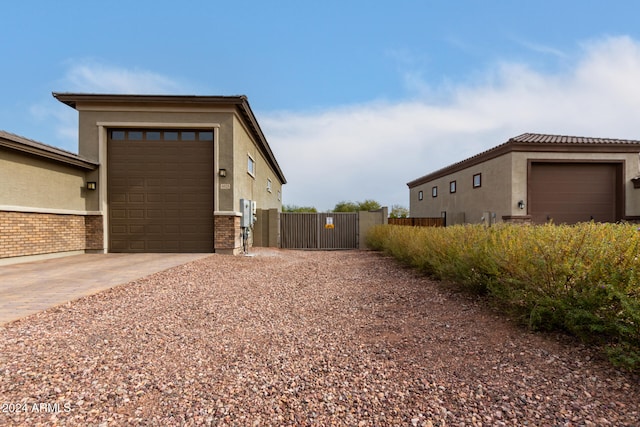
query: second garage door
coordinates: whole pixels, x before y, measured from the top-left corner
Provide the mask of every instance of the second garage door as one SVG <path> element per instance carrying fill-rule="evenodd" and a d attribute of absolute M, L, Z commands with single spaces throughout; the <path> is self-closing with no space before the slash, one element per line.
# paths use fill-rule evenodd
<path fill-rule="evenodd" d="M 617 163 L 555 163 L 533 162 L 531 166 L 529 180 L 529 212 L 534 223 L 542 223 L 552 220 L 555 224 L 565 223 L 570 224 L 592 220 L 600 222 L 614 222 L 620 219 L 620 203 L 622 198 L 618 183 L 620 181 L 621 165 Z"/>
<path fill-rule="evenodd" d="M 107 149 L 108 155 L 109 248 L 110 252 L 213 252 L 213 131 L 177 130 L 135 130 L 110 130 Z"/>

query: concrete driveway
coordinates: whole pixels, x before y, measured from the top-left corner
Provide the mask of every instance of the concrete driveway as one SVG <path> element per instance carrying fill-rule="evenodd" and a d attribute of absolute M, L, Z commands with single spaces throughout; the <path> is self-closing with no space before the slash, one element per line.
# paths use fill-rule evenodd
<path fill-rule="evenodd" d="M 159 254 L 145 253 L 143 254 L 86 254 L 25 263 L 0 266 L 0 325 L 29 315 L 60 304 L 102 291 L 111 287 L 129 282 L 169 268 L 212 255 L 208 253 L 188 254 Z"/>

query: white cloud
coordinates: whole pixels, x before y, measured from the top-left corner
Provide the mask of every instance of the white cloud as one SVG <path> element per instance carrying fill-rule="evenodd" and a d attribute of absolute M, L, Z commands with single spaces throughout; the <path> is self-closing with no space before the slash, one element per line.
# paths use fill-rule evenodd
<path fill-rule="evenodd" d="M 131 94 L 160 94 L 177 93 L 181 91 L 182 85 L 173 79 L 150 71 L 136 68 L 129 69 L 102 64 L 94 61 L 86 60 L 72 65 L 66 74 L 65 80 L 71 92 L 104 93 Z"/>
<path fill-rule="evenodd" d="M 58 84 L 60 92 L 97 93 L 128 94 L 158 94 L 185 93 L 185 85 L 174 79 L 151 71 L 134 68 L 130 69 L 107 65 L 94 60 L 81 60 L 72 62 L 65 74 Z M 54 134 L 50 138 L 46 138 L 47 142 L 73 152 L 77 152 L 78 136 L 78 113 L 52 98 L 49 98 L 31 106 L 30 113 L 38 121 L 51 121 Z"/>
<path fill-rule="evenodd" d="M 611 37 L 585 43 L 576 55 L 573 65 L 553 74 L 538 72 L 526 64 L 505 62 L 497 65 L 474 84 L 446 87 L 447 99 L 430 100 L 426 95 L 422 99 L 396 103 L 375 103 L 342 107 L 317 113 L 284 112 L 258 115 L 260 122 L 289 181 L 284 190 L 284 203 L 315 206 L 321 210 L 330 209 L 341 200 L 361 200 L 372 198 L 386 205 L 399 204 L 408 206 L 408 181 L 461 160 L 504 142 L 510 137 L 527 132 L 550 133 L 585 136 L 640 139 L 640 42 L 627 37 Z M 414 81 L 412 85 L 428 88 L 428 84 Z"/>

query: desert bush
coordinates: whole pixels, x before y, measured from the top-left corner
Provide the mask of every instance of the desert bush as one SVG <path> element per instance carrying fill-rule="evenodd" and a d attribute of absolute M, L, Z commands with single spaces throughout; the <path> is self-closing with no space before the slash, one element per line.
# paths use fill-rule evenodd
<path fill-rule="evenodd" d="M 376 227 L 367 235 L 367 244 L 373 249 L 383 251 L 435 278 L 453 281 L 465 289 L 488 296 L 533 330 L 565 331 L 589 343 L 604 346 L 612 362 L 633 370 L 640 370 L 640 233 L 637 226 L 626 224 L 604 224 L 591 222 L 574 225 L 545 225 L 527 226 L 502 224 L 489 228 L 479 225 L 452 226 L 444 228 L 413 227 L 385 225 Z"/>

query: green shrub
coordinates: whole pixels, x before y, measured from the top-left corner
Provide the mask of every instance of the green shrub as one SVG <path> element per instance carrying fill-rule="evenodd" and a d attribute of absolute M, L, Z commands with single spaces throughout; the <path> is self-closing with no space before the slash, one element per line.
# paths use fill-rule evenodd
<path fill-rule="evenodd" d="M 467 290 L 488 295 L 530 328 L 536 330 L 564 330 L 587 342 L 605 347 L 613 363 L 634 370 L 640 370 L 640 234 L 636 226 L 625 224 L 603 224 L 590 222 L 571 226 L 550 224 L 537 226 L 508 225 L 504 224 L 488 228 L 478 225 L 453 226 L 444 228 L 425 228 L 386 225 L 373 228 L 367 237 L 367 244 L 373 249 L 386 252 L 400 261 L 436 278 L 454 281 Z"/>

